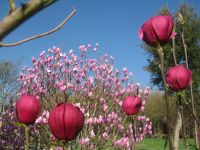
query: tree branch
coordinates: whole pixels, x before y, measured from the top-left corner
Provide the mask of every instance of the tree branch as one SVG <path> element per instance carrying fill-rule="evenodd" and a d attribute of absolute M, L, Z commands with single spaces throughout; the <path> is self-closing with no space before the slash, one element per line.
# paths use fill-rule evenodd
<path fill-rule="evenodd" d="M 41 10 L 59 0 L 30 0 L 28 3 L 23 5 L 19 8 L 15 10 L 10 14 L 3 19 L 0 23 L 0 40 L 1 40 L 5 37 L 12 31 L 15 29 L 25 21 L 37 13 Z M 14 0 L 10 0 L 10 3 L 14 2 L 12 1 Z"/>
<path fill-rule="evenodd" d="M 10 6 L 9 10 L 9 14 L 10 14 L 17 9 L 16 8 L 15 0 L 9 0 L 9 6 Z"/>
<path fill-rule="evenodd" d="M 58 30 L 63 26 L 64 26 L 65 23 L 76 13 L 76 9 L 73 9 L 73 10 L 60 24 L 53 29 L 47 32 L 33 36 L 20 41 L 15 43 L 0 43 L 0 47 L 7 47 L 16 46 L 29 41 L 42 37 L 46 36 L 53 33 Z"/>

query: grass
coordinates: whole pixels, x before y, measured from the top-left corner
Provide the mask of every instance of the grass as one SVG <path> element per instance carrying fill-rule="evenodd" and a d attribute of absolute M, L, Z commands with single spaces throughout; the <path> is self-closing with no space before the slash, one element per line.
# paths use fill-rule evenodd
<path fill-rule="evenodd" d="M 149 139 L 145 139 L 140 143 L 139 148 L 139 150 L 163 150 L 164 146 L 165 140 L 160 138 L 147 138 Z M 194 139 L 187 139 L 187 142 L 189 146 L 189 150 L 195 150 L 195 143 Z M 179 150 L 183 150 L 185 149 L 184 146 L 183 139 L 180 139 L 179 146 Z M 170 148 L 166 149 L 168 150 Z"/>

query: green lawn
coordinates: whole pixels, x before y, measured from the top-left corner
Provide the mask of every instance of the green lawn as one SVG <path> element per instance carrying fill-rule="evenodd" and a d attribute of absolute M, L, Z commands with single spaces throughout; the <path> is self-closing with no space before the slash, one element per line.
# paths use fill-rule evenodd
<path fill-rule="evenodd" d="M 149 139 L 145 139 L 140 143 L 139 148 L 139 150 L 163 150 L 164 146 L 164 144 L 165 140 L 160 138 L 147 138 Z M 189 145 L 189 150 L 195 150 L 194 143 L 194 139 L 188 139 L 187 142 Z M 185 149 L 184 146 L 183 139 L 181 139 L 180 142 L 179 146 L 179 150 L 183 150 Z"/>

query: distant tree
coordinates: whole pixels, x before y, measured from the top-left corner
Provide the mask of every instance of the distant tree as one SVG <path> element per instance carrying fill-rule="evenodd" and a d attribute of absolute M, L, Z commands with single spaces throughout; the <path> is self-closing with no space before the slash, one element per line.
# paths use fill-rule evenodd
<path fill-rule="evenodd" d="M 162 136 L 167 131 L 164 131 L 166 120 L 165 118 L 166 114 L 166 113 L 163 96 L 161 92 L 152 92 L 149 96 L 148 100 L 146 104 L 145 111 L 145 115 L 150 118 L 153 124 L 153 134 L 158 136 Z M 193 120 L 190 115 L 190 113 L 188 110 L 184 110 L 185 121 L 186 123 L 187 134 L 188 136 L 192 136 L 193 134 L 191 126 L 193 126 Z M 171 96 L 170 99 L 170 107 L 171 117 L 174 123 L 175 123 L 176 117 L 176 98 L 175 96 Z"/>
<path fill-rule="evenodd" d="M 16 62 L 11 62 L 7 61 L 7 62 L 2 61 L 1 63 L 0 61 L 0 102 L 1 108 L 0 112 L 2 112 L 5 106 L 9 104 L 13 99 L 14 98 L 16 98 L 16 94 L 18 89 L 18 82 L 17 84 L 16 80 L 18 76 L 18 72 L 19 66 Z"/>
<path fill-rule="evenodd" d="M 163 129 L 166 124 L 166 118 L 165 120 L 166 113 L 163 96 L 162 93 L 158 92 L 154 92 L 151 94 L 150 95 L 146 104 L 145 111 L 145 115 L 151 119 L 153 124 L 153 130 L 155 135 L 161 136 L 161 135 L 166 133 L 167 132 Z M 172 100 L 170 102 L 170 111 L 172 115 L 172 119 L 175 120 L 175 102 L 176 101 Z M 172 96 L 171 99 L 174 99 Z"/>

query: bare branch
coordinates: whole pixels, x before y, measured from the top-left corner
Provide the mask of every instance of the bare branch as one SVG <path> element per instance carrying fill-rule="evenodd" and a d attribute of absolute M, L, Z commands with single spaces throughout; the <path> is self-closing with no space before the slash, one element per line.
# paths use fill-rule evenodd
<path fill-rule="evenodd" d="M 59 1 L 57 0 L 29 0 L 29 2 L 25 4 L 21 5 L 21 7 L 15 10 L 10 14 L 9 15 L 4 17 L 2 21 L 0 21 L 0 40 L 2 40 L 11 32 L 24 22 L 37 13 L 48 6 L 49 6 L 55 2 Z M 13 1 L 14 0 L 10 0 L 11 4 Z"/>
<path fill-rule="evenodd" d="M 20 41 L 15 43 L 0 43 L 0 47 L 7 47 L 16 46 L 29 41 L 42 37 L 46 36 L 53 33 L 58 30 L 63 26 L 64 26 L 65 23 L 76 13 L 76 9 L 73 8 L 73 10 L 60 24 L 53 29 L 47 32 L 33 36 Z"/>
<path fill-rule="evenodd" d="M 9 10 L 9 14 L 10 14 L 17 9 L 16 8 L 15 0 L 9 0 L 9 6 L 10 6 Z"/>

